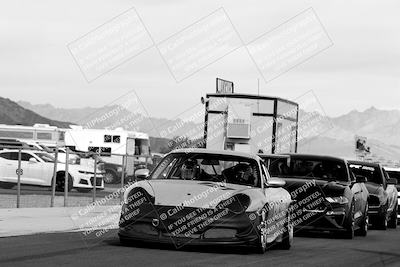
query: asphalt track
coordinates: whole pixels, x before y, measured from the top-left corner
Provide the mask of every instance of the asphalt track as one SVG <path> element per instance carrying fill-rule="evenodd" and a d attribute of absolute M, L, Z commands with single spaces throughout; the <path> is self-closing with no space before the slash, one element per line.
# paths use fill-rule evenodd
<path fill-rule="evenodd" d="M 400 228 L 395 230 L 391 229 L 386 231 L 370 230 L 367 237 L 356 237 L 352 240 L 344 240 L 328 234 L 304 234 L 295 237 L 295 243 L 291 250 L 287 251 L 274 249 L 269 250 L 265 255 L 254 254 L 249 250 L 245 248 L 217 247 L 189 247 L 182 250 L 177 250 L 170 246 L 135 244 L 131 246 L 122 246 L 119 242 L 116 230 L 112 230 L 103 238 L 84 239 L 82 233 L 65 233 L 43 234 L 27 236 L 0 238 L 0 266 L 137 266 L 272 266 L 355 266 L 400 266 Z"/>

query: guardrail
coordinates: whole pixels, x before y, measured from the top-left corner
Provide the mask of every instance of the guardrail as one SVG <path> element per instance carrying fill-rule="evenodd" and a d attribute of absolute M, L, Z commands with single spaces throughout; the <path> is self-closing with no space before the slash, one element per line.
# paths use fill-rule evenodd
<path fill-rule="evenodd" d="M 65 162 L 60 162 L 60 151 L 57 146 L 52 152 L 41 151 L 36 148 L 9 146 L 0 146 L 0 163 L 3 167 L 0 164 L 0 188 L 11 188 L 17 185 L 16 196 L 16 207 L 21 208 L 21 186 L 27 185 L 29 186 L 34 185 L 51 187 L 51 194 L 49 206 L 55 207 L 56 191 L 59 191 L 62 184 L 63 190 L 63 207 L 69 206 L 69 191 L 71 190 L 73 179 L 70 174 L 71 165 L 70 161 L 73 154 L 81 159 L 85 158 L 90 160 L 85 163 L 92 161 L 94 166 L 79 164 L 85 172 L 91 175 L 90 181 L 92 186 L 91 188 L 85 187 L 86 192 L 92 192 L 91 201 L 96 202 L 98 188 L 105 184 L 102 177 L 105 173 L 104 165 L 110 163 L 104 160 L 101 153 L 95 152 L 80 152 L 72 151 L 68 148 L 65 148 Z M 116 187 L 115 190 L 119 190 L 119 197 L 121 202 L 123 197 L 122 191 L 128 177 L 131 181 L 135 181 L 134 173 L 138 155 L 134 155 L 107 153 L 107 156 L 116 156 L 121 158 L 120 163 L 111 163 L 122 167 L 120 182 L 120 188 Z M 33 172 L 35 162 L 45 164 L 54 162 L 52 168 L 51 184 L 40 184 L 40 182 L 32 182 L 32 177 L 24 179 L 24 175 L 32 175 L 28 172 Z M 53 155 L 46 162 L 35 153 L 45 153 L 42 155 Z M 144 159 L 143 165 L 147 168 L 149 156 L 139 155 L 139 157 Z M 16 176 L 13 180 L 10 174 L 13 164 L 16 168 L 15 172 Z M 36 177 L 48 182 L 49 178 L 49 173 L 47 177 Z M 60 164 L 64 164 L 64 169 L 59 169 Z M 130 170 L 130 175 L 127 175 L 127 166 Z M 99 176 L 101 176 L 101 183 L 98 183 Z M 88 172 L 92 166 L 94 171 Z M 60 173 L 64 173 L 63 177 L 60 178 Z M 26 171 L 22 165 L 27 166 Z M 46 168 L 45 172 L 50 171 Z M 27 156 L 27 154 L 33 157 Z M 42 175 L 46 175 L 44 172 Z"/>

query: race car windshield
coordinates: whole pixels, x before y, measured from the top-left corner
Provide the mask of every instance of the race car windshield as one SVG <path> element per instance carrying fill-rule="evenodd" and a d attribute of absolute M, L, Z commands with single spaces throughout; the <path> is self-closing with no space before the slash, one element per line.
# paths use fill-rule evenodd
<path fill-rule="evenodd" d="M 319 179 L 329 181 L 348 181 L 348 177 L 346 167 L 344 163 L 336 161 L 320 159 L 310 159 L 291 158 L 289 167 L 284 160 L 275 161 L 276 165 L 272 173 L 273 176 L 282 177 L 297 177 L 313 179 Z"/>
<path fill-rule="evenodd" d="M 171 154 L 164 158 L 163 160 L 152 173 L 149 179 L 163 179 L 186 180 L 222 182 L 244 185 L 256 187 L 260 187 L 260 176 L 257 160 L 242 157 L 226 155 L 204 154 L 176 154 Z"/>
<path fill-rule="evenodd" d="M 352 172 L 356 175 L 361 175 L 366 177 L 368 182 L 376 183 L 377 184 L 381 184 L 382 182 L 382 178 L 380 170 L 378 167 L 366 166 L 358 164 L 350 164 L 350 166 L 349 166 Z"/>

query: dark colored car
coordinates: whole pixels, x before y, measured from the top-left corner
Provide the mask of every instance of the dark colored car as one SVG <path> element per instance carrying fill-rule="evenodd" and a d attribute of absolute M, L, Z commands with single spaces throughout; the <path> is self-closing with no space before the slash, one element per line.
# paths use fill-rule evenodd
<path fill-rule="evenodd" d="M 203 245 L 241 245 L 255 248 L 259 253 L 264 253 L 269 245 L 275 244 L 284 249 L 290 249 L 293 236 L 293 230 L 291 226 L 290 206 L 292 201 L 288 192 L 282 188 L 284 180 L 275 178 L 270 178 L 262 160 L 255 155 L 229 151 L 214 151 L 202 149 L 191 149 L 187 150 L 175 150 L 167 155 L 163 159 L 147 178 L 138 182 L 131 186 L 125 191 L 119 226 L 119 236 L 122 244 L 132 240 L 160 243 L 171 243 L 178 247 L 190 244 Z M 138 174 L 146 171 L 138 170 Z"/>
<path fill-rule="evenodd" d="M 121 164 L 118 164 L 107 162 L 103 160 L 101 161 L 104 165 L 105 171 L 104 180 L 105 184 L 114 184 L 120 182 L 122 177 L 123 167 Z M 146 167 L 145 163 L 135 161 L 134 164 L 134 169 L 136 170 L 143 169 L 150 169 L 151 171 L 152 167 L 150 165 L 150 164 Z M 125 173 L 125 177 L 124 178 L 125 182 L 131 181 L 135 180 L 135 177 L 127 175 L 127 173 Z"/>
<path fill-rule="evenodd" d="M 104 175 L 104 182 L 107 184 L 114 184 L 121 181 L 123 166 L 120 164 L 110 163 L 105 161 L 101 161 L 104 165 L 105 174 Z"/>
<path fill-rule="evenodd" d="M 296 200 L 296 216 L 294 220 L 296 230 L 330 231 L 339 233 L 342 237 L 351 239 L 356 234 L 363 236 L 367 236 L 368 224 L 368 191 L 364 183 L 365 177 L 355 177 L 350 171 L 346 160 L 340 158 L 334 157 L 315 155 L 296 154 L 278 155 L 266 155 L 260 154 L 259 156 L 264 159 L 272 176 L 282 178 L 287 184 L 283 187 L 290 192 L 293 199 Z"/>
<path fill-rule="evenodd" d="M 385 169 L 391 179 L 392 178 L 397 179 L 397 183 L 396 186 L 398 198 L 397 199 L 397 215 L 398 223 L 400 223 L 400 209 L 398 208 L 400 205 L 400 168 L 390 168 L 386 167 L 383 169 Z"/>
<path fill-rule="evenodd" d="M 397 179 L 391 179 L 384 169 L 381 164 L 377 163 L 364 162 L 360 161 L 349 161 L 350 168 L 355 175 L 365 176 L 367 179 L 366 185 L 370 195 L 368 202 L 369 202 L 369 211 L 370 221 L 373 227 L 378 229 L 395 228 L 397 227 L 397 190 L 395 186 L 397 183 Z"/>

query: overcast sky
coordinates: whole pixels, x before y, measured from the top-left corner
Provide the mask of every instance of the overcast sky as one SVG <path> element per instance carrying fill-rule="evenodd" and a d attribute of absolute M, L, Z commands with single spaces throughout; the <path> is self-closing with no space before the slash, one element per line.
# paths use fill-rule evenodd
<path fill-rule="evenodd" d="M 9 98 L 15 101 L 22 100 L 37 104 L 49 103 L 55 106 L 68 108 L 90 106 L 102 106 L 131 90 L 135 90 L 151 116 L 172 118 L 187 108 L 200 102 L 200 97 L 215 90 L 215 78 L 220 77 L 234 81 L 236 92 L 245 93 L 257 93 L 257 78 L 260 78 L 260 94 L 295 99 L 312 89 L 329 116 L 338 116 L 354 109 L 363 110 L 371 106 L 383 109 L 400 109 L 400 28 L 400 1 L 278 1 L 218 1 L 103 1 L 99 0 L 81 1 L 72 0 L 66 1 L 43 0 L 29 1 L 4 1 L 0 10 L 0 96 Z M 67 48 L 68 44 L 134 6 L 155 42 L 158 43 L 219 8 L 224 8 L 244 43 L 248 43 L 312 6 L 333 42 L 333 46 L 318 54 L 272 81 L 265 83 L 245 48 L 238 49 L 214 63 L 180 82 L 176 82 L 155 47 L 149 49 L 108 73 L 89 83 L 85 79 Z"/>

